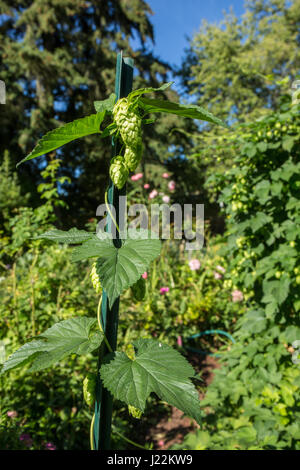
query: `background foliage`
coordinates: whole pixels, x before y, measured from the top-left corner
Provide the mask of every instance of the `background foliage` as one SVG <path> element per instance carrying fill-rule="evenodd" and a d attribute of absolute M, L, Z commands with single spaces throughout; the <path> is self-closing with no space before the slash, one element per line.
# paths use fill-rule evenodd
<path fill-rule="evenodd" d="M 183 101 L 187 97 L 230 123 L 230 131 L 216 126 L 190 124 L 180 117 L 166 116 L 145 127 L 145 151 L 142 165 L 127 186 L 129 202 L 171 202 L 205 203 L 205 247 L 190 256 L 181 241 L 171 240 L 164 242 L 161 256 L 146 273 L 146 298 L 142 301 L 133 301 L 129 290 L 122 295 L 119 330 L 119 349 L 140 337 L 157 338 L 176 348 L 190 359 L 189 346 L 220 355 L 215 358 L 221 365 L 207 389 L 204 381 L 196 383 L 202 402 L 203 425 L 175 448 L 197 449 L 299 449 L 300 434 L 299 421 L 299 365 L 292 362 L 294 340 L 300 340 L 299 309 L 300 264 L 299 259 L 299 106 L 291 106 L 291 84 L 297 77 L 300 61 L 299 50 L 300 0 L 248 0 L 246 13 L 240 22 L 233 14 L 225 16 L 222 25 L 203 24 L 192 40 L 180 70 L 174 71 L 184 87 Z M 0 363 L 20 346 L 58 321 L 75 316 L 96 316 L 97 297 L 90 281 L 91 266 L 87 262 L 70 263 L 69 247 L 31 238 L 54 226 L 67 229 L 73 225 L 94 231 L 96 206 L 103 201 L 110 154 L 110 142 L 91 137 L 63 147 L 62 151 L 25 164 L 16 173 L 14 164 L 23 158 L 46 130 L 91 113 L 93 101 L 104 99 L 113 91 L 116 51 L 121 48 L 135 60 L 136 74 L 134 88 L 159 85 L 171 68 L 147 51 L 145 40 L 153 37 L 149 6 L 143 1 L 82 1 L 41 2 L 36 0 L 25 3 L 0 1 L 1 79 L 10 84 L 6 105 L 1 107 L 0 152 Z M 55 369 L 30 375 L 17 370 L 0 377 L 0 449 L 88 449 L 91 411 L 83 401 L 82 382 L 87 373 L 96 368 L 96 357 L 91 354 L 84 358 L 72 357 Z M 119 401 L 115 403 L 113 444 L 115 448 L 131 448 L 116 431 L 144 445 L 159 416 L 171 416 L 171 410 L 156 397 L 151 395 L 141 421 L 133 418 Z M 190 342 L 191 335 L 214 329 L 222 330 L 234 336 L 235 344 L 217 334 Z M 128 41 L 134 31 L 140 37 L 140 47 L 133 51 Z M 173 90 L 158 95 L 178 102 L 179 98 Z"/>

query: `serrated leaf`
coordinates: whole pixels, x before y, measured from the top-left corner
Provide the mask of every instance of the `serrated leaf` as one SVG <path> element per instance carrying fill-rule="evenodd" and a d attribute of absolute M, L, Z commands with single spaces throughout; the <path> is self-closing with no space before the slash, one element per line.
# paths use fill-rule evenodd
<path fill-rule="evenodd" d="M 90 233 L 83 230 L 78 230 L 77 228 L 73 228 L 68 231 L 64 231 L 56 229 L 52 229 L 38 236 L 34 237 L 34 239 L 45 239 L 58 242 L 60 243 L 75 244 L 81 243 L 93 237 L 95 235 L 92 233 Z"/>
<path fill-rule="evenodd" d="M 112 112 L 113 110 L 114 105 L 116 101 L 116 95 L 117 94 L 113 93 L 105 100 L 99 101 L 94 101 L 94 105 L 96 112 L 104 112 L 102 111 Z"/>
<path fill-rule="evenodd" d="M 105 110 L 101 113 L 93 114 L 76 120 L 50 131 L 41 138 L 32 152 L 17 164 L 17 167 L 24 162 L 45 154 L 58 148 L 76 139 L 96 133 L 100 133 L 100 125 L 103 120 L 105 115 Z"/>
<path fill-rule="evenodd" d="M 137 96 L 148 93 L 160 91 L 163 91 L 171 86 L 174 82 L 172 81 L 167 83 L 166 83 L 161 86 L 157 88 L 150 87 L 137 89 L 128 94 L 128 100 L 130 101 Z"/>
<path fill-rule="evenodd" d="M 108 296 L 110 308 L 118 296 L 125 290 L 135 283 L 147 269 L 152 261 L 159 255 L 161 247 L 160 240 L 150 238 L 151 232 L 141 230 L 139 234 L 133 238 L 128 237 L 124 239 L 120 248 L 115 247 L 112 239 L 108 233 L 102 233 L 101 239 L 95 236 L 81 245 L 80 247 L 74 249 L 72 256 L 72 261 L 79 261 L 93 257 L 97 257 L 96 267 L 100 280 L 102 286 Z"/>
<path fill-rule="evenodd" d="M 204 121 L 213 123 L 228 128 L 229 126 L 224 122 L 203 108 L 196 105 L 185 105 L 165 100 L 150 99 L 145 97 L 139 97 L 139 105 L 148 113 L 162 112 L 179 115 L 185 117 L 194 119 L 198 119 Z"/>
<path fill-rule="evenodd" d="M 70 354 L 78 354 L 78 355 L 90 353 L 99 347 L 103 339 L 103 335 L 100 331 L 92 332 L 92 329 L 96 323 L 97 319 L 86 317 L 77 317 L 62 321 L 54 325 L 38 337 L 39 338 L 25 344 L 11 355 L 4 364 L 0 374 L 31 362 L 31 366 L 28 372 L 38 371 L 49 367 L 63 359 Z"/>
<path fill-rule="evenodd" d="M 195 374 L 193 368 L 179 352 L 167 345 L 151 339 L 138 339 L 134 344 L 136 351 L 135 359 L 131 360 L 125 353 L 119 352 L 106 356 L 104 363 L 101 367 L 100 372 L 101 378 L 105 387 L 112 393 L 114 397 L 122 401 L 143 411 L 144 411 L 147 397 L 153 392 L 161 399 L 183 411 L 184 413 L 199 422 L 201 417 L 199 397 L 196 389 L 190 380 Z"/>

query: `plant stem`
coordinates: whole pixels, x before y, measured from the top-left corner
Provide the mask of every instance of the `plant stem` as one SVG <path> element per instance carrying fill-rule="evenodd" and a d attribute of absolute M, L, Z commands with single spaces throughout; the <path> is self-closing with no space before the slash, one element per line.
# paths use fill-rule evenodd
<path fill-rule="evenodd" d="M 147 448 L 137 443 L 136 443 L 123 435 L 117 431 L 116 430 L 113 426 L 112 430 L 114 433 L 118 435 L 123 439 L 129 443 L 135 446 L 136 447 L 146 450 L 148 450 Z"/>
<path fill-rule="evenodd" d="M 112 348 L 111 347 L 105 334 L 103 326 L 101 320 L 101 310 L 102 298 L 102 294 L 99 299 L 97 311 L 97 315 L 98 325 L 100 330 L 103 334 L 104 336 L 104 340 L 108 350 L 110 351 L 108 352 L 113 352 Z"/>
<path fill-rule="evenodd" d="M 116 218 L 114 218 L 109 206 L 108 199 L 107 190 L 105 193 L 105 202 L 107 209 L 108 212 L 114 224 L 118 231 L 119 233 L 120 231 L 119 227 L 118 225 L 115 219 Z"/>
<path fill-rule="evenodd" d="M 93 433 L 94 429 L 95 415 L 95 413 L 94 413 L 91 421 L 90 430 L 90 448 L 91 450 L 95 450 L 94 445 Z"/>

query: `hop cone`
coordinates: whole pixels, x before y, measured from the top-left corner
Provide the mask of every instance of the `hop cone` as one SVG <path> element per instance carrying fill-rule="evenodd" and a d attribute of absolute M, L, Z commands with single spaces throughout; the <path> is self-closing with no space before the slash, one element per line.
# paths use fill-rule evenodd
<path fill-rule="evenodd" d="M 112 159 L 110 167 L 110 176 L 115 186 L 119 189 L 123 187 L 127 180 L 129 173 L 129 171 L 122 156 L 117 156 Z"/>
<path fill-rule="evenodd" d="M 130 171 L 135 171 L 140 162 L 142 153 L 142 141 L 140 140 L 138 145 L 136 148 L 130 147 L 126 147 L 125 151 L 124 158 L 126 165 Z"/>
<path fill-rule="evenodd" d="M 131 405 L 128 405 L 128 410 L 129 412 L 134 418 L 139 419 L 140 419 L 142 415 L 142 411 L 138 409 Z"/>
<path fill-rule="evenodd" d="M 96 263 L 93 263 L 92 269 L 90 275 L 93 286 L 97 294 L 99 294 L 101 291 L 101 285 L 99 277 L 96 270 Z"/>
<path fill-rule="evenodd" d="M 88 373 L 86 377 L 84 378 L 83 383 L 83 393 L 84 399 L 88 406 L 92 407 L 94 403 L 96 394 L 96 375 L 92 373 Z"/>

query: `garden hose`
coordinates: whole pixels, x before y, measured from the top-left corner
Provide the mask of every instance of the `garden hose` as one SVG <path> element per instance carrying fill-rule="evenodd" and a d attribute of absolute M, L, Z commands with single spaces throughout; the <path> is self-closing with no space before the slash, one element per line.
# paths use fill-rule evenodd
<path fill-rule="evenodd" d="M 187 338 L 187 341 L 192 340 L 195 338 L 211 334 L 219 334 L 227 337 L 233 342 L 231 343 L 236 343 L 233 337 L 228 333 L 224 331 L 220 330 L 206 330 L 203 332 L 197 333 Z M 186 346 L 182 346 L 187 350 L 194 352 L 198 354 L 208 355 L 216 357 L 221 357 L 221 354 L 216 353 L 212 353 L 198 349 L 199 348 L 194 348 L 190 346 Z"/>

